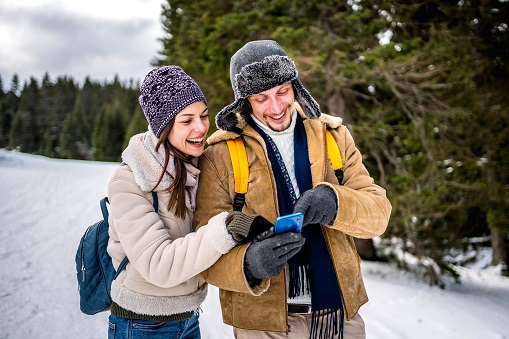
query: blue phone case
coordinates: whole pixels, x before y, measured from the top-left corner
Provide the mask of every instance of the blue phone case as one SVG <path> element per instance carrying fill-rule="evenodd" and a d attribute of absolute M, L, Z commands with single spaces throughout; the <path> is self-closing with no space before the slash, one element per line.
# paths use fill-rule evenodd
<path fill-rule="evenodd" d="M 299 212 L 296 213 L 278 217 L 276 221 L 274 229 L 274 233 L 277 234 L 286 232 L 291 231 L 300 233 L 302 229 L 303 219 L 303 213 Z"/>

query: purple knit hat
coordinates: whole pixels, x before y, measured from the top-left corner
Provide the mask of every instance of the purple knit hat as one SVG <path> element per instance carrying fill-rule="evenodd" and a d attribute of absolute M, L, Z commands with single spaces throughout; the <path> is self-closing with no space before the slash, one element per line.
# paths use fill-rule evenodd
<path fill-rule="evenodd" d="M 141 94 L 139 98 L 140 105 L 151 128 L 158 138 L 162 131 L 173 118 L 181 111 L 188 106 L 196 102 L 202 101 L 207 104 L 205 97 L 197 83 L 178 66 L 165 66 L 154 69 L 147 74 L 140 88 Z"/>

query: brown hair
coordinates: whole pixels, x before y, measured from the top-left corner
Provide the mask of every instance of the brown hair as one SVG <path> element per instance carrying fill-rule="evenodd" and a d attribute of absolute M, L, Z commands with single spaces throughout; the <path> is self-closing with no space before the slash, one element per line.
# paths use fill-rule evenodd
<path fill-rule="evenodd" d="M 163 130 L 155 147 L 156 152 L 162 144 L 165 151 L 165 161 L 163 167 L 163 169 L 158 181 L 154 187 L 153 190 L 159 185 L 162 180 L 167 168 L 169 162 L 170 154 L 173 154 L 175 167 L 174 179 L 168 190 L 171 193 L 168 205 L 168 210 L 174 210 L 175 215 L 180 219 L 184 219 L 188 211 L 185 203 L 186 193 L 185 187 L 187 176 L 187 170 L 184 163 L 191 163 L 189 156 L 174 147 L 168 140 L 168 136 L 174 124 L 174 120 L 173 118 Z"/>
<path fill-rule="evenodd" d="M 252 107 L 248 99 L 246 98 L 244 99 L 243 100 L 242 105 L 240 109 L 240 113 L 245 119 L 249 117 L 252 113 Z"/>

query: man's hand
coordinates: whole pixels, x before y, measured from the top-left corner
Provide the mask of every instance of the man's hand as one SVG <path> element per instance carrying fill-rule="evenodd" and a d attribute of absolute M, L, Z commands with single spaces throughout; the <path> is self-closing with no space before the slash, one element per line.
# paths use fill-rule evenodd
<path fill-rule="evenodd" d="M 319 224 L 330 225 L 337 215 L 338 203 L 334 191 L 330 188 L 326 186 L 320 186 L 304 192 L 300 197 L 294 207 L 294 212 L 302 212 L 304 215 L 303 227 L 309 224 Z"/>
<path fill-rule="evenodd" d="M 247 249 L 244 260 L 244 267 L 247 280 L 251 283 L 261 279 L 268 279 L 278 275 L 282 270 L 287 261 L 299 251 L 305 242 L 305 239 L 298 233 L 290 232 L 275 235 L 253 242 Z"/>

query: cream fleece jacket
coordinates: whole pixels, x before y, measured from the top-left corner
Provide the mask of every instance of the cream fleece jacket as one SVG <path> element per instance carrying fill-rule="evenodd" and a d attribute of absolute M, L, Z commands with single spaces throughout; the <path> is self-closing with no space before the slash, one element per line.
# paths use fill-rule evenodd
<path fill-rule="evenodd" d="M 128 165 L 121 166 L 113 173 L 108 186 L 108 195 L 110 203 L 110 240 L 108 246 L 108 252 L 112 258 L 116 268 L 126 254 L 130 261 L 126 268 L 112 284 L 111 295 L 113 301 L 123 308 L 137 313 L 151 315 L 169 315 L 197 309 L 206 297 L 207 285 L 198 275 L 237 244 L 225 228 L 226 212 L 220 213 L 211 218 L 207 226 L 192 233 L 192 215 L 188 214 L 185 219 L 180 219 L 167 209 L 170 194 L 166 189 L 172 176 L 166 174 L 163 182 L 157 189 L 159 208 L 157 213 L 153 209 L 151 192 L 147 190 L 160 175 L 162 167 L 152 154 L 146 150 L 143 141 L 144 133 L 132 137 L 128 147 L 123 154 L 123 159 Z M 197 190 L 187 190 L 194 194 Z"/>

